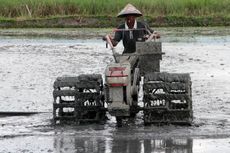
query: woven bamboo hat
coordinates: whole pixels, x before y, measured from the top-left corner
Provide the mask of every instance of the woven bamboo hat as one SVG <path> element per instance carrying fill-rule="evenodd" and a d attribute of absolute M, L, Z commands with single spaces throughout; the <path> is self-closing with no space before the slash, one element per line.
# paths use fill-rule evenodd
<path fill-rule="evenodd" d="M 122 11 L 116 16 L 121 18 L 123 17 L 126 17 L 128 15 L 133 15 L 137 17 L 142 16 L 142 13 L 135 7 L 131 4 L 127 4 L 124 8 L 125 9 L 120 10 Z"/>

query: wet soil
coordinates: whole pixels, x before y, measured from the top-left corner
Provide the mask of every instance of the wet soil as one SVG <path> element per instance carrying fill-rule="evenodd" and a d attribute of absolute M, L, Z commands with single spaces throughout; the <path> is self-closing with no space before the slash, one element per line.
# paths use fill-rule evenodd
<path fill-rule="evenodd" d="M 60 125 L 56 126 L 52 125 L 52 103 L 53 99 L 52 94 L 54 80 L 59 76 L 75 76 L 80 74 L 95 73 L 103 74 L 107 64 L 113 61 L 111 50 L 105 48 L 104 42 L 102 42 L 101 37 L 107 30 L 98 33 L 94 35 L 78 37 L 68 37 L 56 34 L 54 29 L 53 32 L 56 37 L 37 37 L 25 36 L 14 30 L 7 30 L 16 33 L 21 36 L 10 36 L 2 34 L 0 38 L 0 112 L 42 112 L 38 114 L 21 116 L 10 116 L 6 115 L 0 116 L 0 152 L 72 152 L 76 153 L 85 152 L 124 152 L 128 153 L 139 152 L 191 152 L 195 153 L 204 152 L 230 152 L 230 79 L 230 32 L 223 28 L 182 28 L 156 29 L 162 33 L 163 51 L 165 54 L 161 63 L 161 71 L 177 73 L 190 73 L 193 82 L 192 87 L 193 99 L 194 121 L 193 126 L 178 126 L 172 125 L 158 126 L 154 125 L 150 126 L 143 126 L 142 113 L 141 111 L 134 120 L 127 120 L 122 128 L 117 128 L 115 118 L 108 116 L 109 120 L 104 124 L 78 125 Z M 117 48 L 118 53 L 122 51 L 121 42 Z M 80 33 L 79 29 L 72 29 L 73 33 L 77 31 Z M 71 29 L 67 29 L 67 33 L 71 33 Z M 39 30 L 33 29 L 39 35 Z M 1 33 L 7 33 L 3 29 Z M 25 34 L 29 32 L 24 29 Z"/>

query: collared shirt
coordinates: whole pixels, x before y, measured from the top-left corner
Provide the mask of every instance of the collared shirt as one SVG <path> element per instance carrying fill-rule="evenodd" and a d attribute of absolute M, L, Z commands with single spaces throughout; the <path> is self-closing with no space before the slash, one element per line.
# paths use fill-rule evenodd
<path fill-rule="evenodd" d="M 119 42 L 121 40 L 123 41 L 124 51 L 123 53 L 134 53 L 136 50 L 136 41 L 144 41 L 144 35 L 149 34 L 149 32 L 153 32 L 147 25 L 141 22 L 135 21 L 134 27 L 133 29 L 129 29 L 126 23 L 123 24 L 118 27 L 119 30 L 115 33 L 114 41 Z"/>
<path fill-rule="evenodd" d="M 133 39 L 133 29 L 138 29 L 137 28 L 137 21 L 135 19 L 134 25 L 132 30 L 129 31 L 129 38 L 132 39 Z M 128 30 L 129 28 L 126 22 L 125 23 L 125 30 Z"/>

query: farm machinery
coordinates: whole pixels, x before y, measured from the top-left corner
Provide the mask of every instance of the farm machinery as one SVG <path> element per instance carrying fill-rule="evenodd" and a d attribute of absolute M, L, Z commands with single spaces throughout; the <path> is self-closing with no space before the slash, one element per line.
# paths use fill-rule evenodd
<path fill-rule="evenodd" d="M 104 80 L 101 74 L 84 74 L 73 77 L 59 77 L 55 80 L 54 85 L 53 96 L 54 100 L 53 105 L 53 119 L 55 124 L 71 121 L 76 123 L 91 122 L 98 122 L 105 121 L 107 113 L 116 117 L 117 125 L 122 125 L 122 120 L 126 118 L 131 118 L 141 111 L 143 112 L 143 120 L 145 125 L 152 124 L 191 124 L 193 119 L 192 104 L 191 79 L 189 73 L 174 73 L 160 72 L 160 62 L 164 53 L 162 51 L 162 43 L 155 41 L 150 41 L 146 42 L 136 42 L 136 52 L 129 54 L 123 54 L 115 57 L 115 63 L 107 65 L 104 76 Z M 141 91 L 143 95 L 142 100 L 138 100 L 138 96 Z"/>

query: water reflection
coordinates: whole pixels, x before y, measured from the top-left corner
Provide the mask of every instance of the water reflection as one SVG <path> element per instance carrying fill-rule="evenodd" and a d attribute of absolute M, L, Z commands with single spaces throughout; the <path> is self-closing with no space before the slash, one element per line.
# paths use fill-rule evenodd
<path fill-rule="evenodd" d="M 138 153 L 150 153 L 148 152 L 157 153 L 192 153 L 192 139 L 154 139 L 150 140 L 114 140 L 112 146 L 112 152 L 119 153 L 117 152 L 133 153 L 137 152 Z"/>
<path fill-rule="evenodd" d="M 193 141 L 192 139 L 188 138 L 183 138 L 153 139 L 143 139 L 145 140 L 137 139 L 131 139 L 117 138 L 111 139 L 113 138 L 89 137 L 88 138 L 84 137 L 83 138 L 76 136 L 65 136 L 61 135 L 63 136 L 56 136 L 54 139 L 54 144 L 55 152 L 60 153 L 67 153 L 65 152 L 72 153 L 107 153 L 161 153 L 192 153 Z"/>
<path fill-rule="evenodd" d="M 105 144 L 106 144 L 105 140 L 101 139 L 89 138 L 82 138 L 76 137 L 63 136 L 59 137 L 55 137 L 54 142 L 54 144 L 55 152 L 60 153 L 66 153 L 66 152 L 70 153 L 74 152 L 72 153 L 102 153 L 106 151 Z"/>

